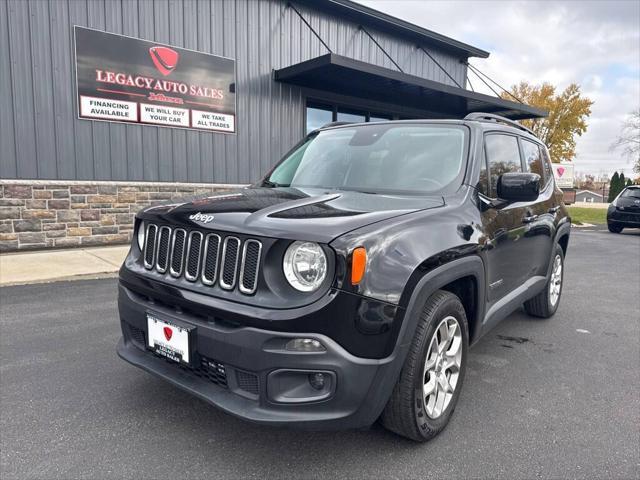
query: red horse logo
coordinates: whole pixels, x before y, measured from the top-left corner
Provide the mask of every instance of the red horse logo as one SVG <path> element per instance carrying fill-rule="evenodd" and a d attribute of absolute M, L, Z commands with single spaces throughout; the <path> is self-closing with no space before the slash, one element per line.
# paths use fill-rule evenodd
<path fill-rule="evenodd" d="M 176 67 L 179 59 L 179 53 L 167 47 L 161 46 L 155 46 L 148 49 L 152 60 L 159 72 L 165 76 L 169 75 Z"/>
<path fill-rule="evenodd" d="M 172 336 L 172 329 L 168 327 L 163 327 L 164 335 L 167 341 L 171 341 L 170 340 Z"/>

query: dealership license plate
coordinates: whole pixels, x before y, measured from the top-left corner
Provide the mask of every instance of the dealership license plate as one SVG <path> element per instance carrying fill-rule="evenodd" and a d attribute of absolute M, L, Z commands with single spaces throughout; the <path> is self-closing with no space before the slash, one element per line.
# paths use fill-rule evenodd
<path fill-rule="evenodd" d="M 175 362 L 188 364 L 190 361 L 190 351 L 189 336 L 193 328 L 177 325 L 176 323 L 161 319 L 152 314 L 147 313 L 148 335 L 148 347 L 157 353 Z"/>

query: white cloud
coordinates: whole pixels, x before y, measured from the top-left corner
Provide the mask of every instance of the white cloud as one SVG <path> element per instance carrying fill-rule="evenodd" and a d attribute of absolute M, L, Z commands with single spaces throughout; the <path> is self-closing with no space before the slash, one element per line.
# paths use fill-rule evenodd
<path fill-rule="evenodd" d="M 609 173 L 622 169 L 628 174 L 632 172 L 632 164 L 615 152 L 609 151 L 609 146 L 616 139 L 624 115 L 640 106 L 640 2 L 632 0 L 628 1 L 473 1 L 467 0 L 449 1 L 358 0 L 370 7 L 491 52 L 489 59 L 472 58 L 470 62 L 506 88 L 524 79 L 533 83 L 549 82 L 562 89 L 572 82 L 580 84 L 585 94 L 595 102 L 592 111 L 587 132 L 577 140 L 576 170 L 585 173 Z M 492 94 L 473 74 L 469 74 L 475 89 Z"/>

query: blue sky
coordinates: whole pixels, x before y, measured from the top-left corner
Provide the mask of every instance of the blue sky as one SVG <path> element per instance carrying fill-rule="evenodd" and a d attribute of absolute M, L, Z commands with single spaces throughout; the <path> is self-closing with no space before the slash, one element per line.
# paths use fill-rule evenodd
<path fill-rule="evenodd" d="M 632 163 L 609 149 L 619 132 L 621 122 L 629 112 L 640 107 L 640 0 L 604 1 L 546 1 L 542 0 L 514 1 L 454 0 L 450 1 L 420 0 L 359 0 L 360 3 L 491 52 L 489 59 L 472 58 L 470 62 L 502 85 L 509 86 L 523 79 L 533 83 L 551 82 L 562 89 L 572 82 L 580 84 L 584 94 L 595 101 L 587 132 L 577 140 L 576 171 L 585 174 L 611 174 L 616 170 L 624 170 L 627 175 L 632 173 Z M 474 87 L 480 90 L 480 81 L 473 82 L 475 77 L 471 76 Z"/>

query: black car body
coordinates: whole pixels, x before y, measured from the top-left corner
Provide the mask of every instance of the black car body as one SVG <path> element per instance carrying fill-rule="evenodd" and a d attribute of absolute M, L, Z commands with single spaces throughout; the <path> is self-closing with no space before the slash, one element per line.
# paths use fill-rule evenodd
<path fill-rule="evenodd" d="M 337 126 L 313 132 L 283 160 L 320 138 L 351 134 L 348 145 L 370 145 L 391 132 L 408 138 L 435 133 L 438 140 L 455 136 L 461 168 L 450 168 L 451 183 L 425 192 L 384 189 L 281 186 L 275 181 L 280 163 L 260 183 L 245 189 L 148 208 L 137 215 L 136 229 L 143 229 L 120 270 L 119 307 L 123 336 L 117 348 L 120 357 L 239 417 L 266 424 L 336 429 L 370 426 L 387 406 L 407 359 L 425 303 L 437 292 L 450 292 L 463 304 L 468 330 L 465 344 L 474 342 L 515 309 L 545 291 L 551 277 L 554 248 L 567 249 L 570 223 L 559 189 L 555 186 L 546 148 L 528 131 L 498 117 L 478 115 L 464 120 L 425 120 Z M 315 243 L 324 253 L 326 274 L 320 286 L 310 293 L 294 289 L 283 272 L 283 258 L 294 241 Z M 149 322 L 163 321 L 188 335 L 189 364 L 149 346 Z M 366 250 L 366 270 L 360 281 L 353 284 L 354 251 L 360 247 Z M 365 158 L 382 166 L 389 151 L 379 149 Z M 366 178 L 370 165 L 359 165 L 358 174 Z M 311 176 L 331 175 L 336 166 Z M 451 148 L 435 144 L 446 157 Z M 326 158 L 337 163 L 338 150 Z M 321 351 L 305 351 L 319 344 Z M 393 167 L 384 175 L 393 176 Z"/>
<path fill-rule="evenodd" d="M 619 233 L 625 228 L 640 228 L 640 186 L 636 185 L 632 185 L 625 188 L 608 207 L 607 218 L 608 229 L 613 233 Z"/>

